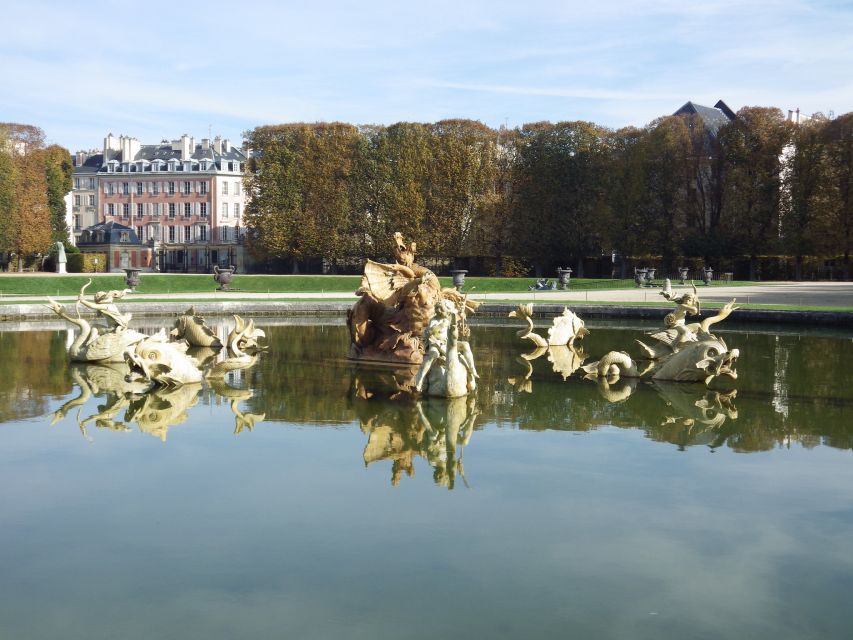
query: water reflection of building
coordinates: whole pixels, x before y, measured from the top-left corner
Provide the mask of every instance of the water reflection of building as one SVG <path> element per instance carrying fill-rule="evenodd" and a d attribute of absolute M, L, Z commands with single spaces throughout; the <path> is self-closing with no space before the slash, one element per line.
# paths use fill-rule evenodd
<path fill-rule="evenodd" d="M 789 357 L 789 352 L 788 348 L 782 345 L 778 334 L 774 341 L 773 393 L 774 393 L 772 404 L 774 410 L 785 418 L 787 418 L 789 413 L 788 400 L 788 394 L 787 373 Z"/>

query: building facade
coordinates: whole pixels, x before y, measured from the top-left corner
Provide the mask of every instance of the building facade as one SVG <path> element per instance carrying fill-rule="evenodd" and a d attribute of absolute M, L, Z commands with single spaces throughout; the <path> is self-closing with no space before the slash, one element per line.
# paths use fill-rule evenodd
<path fill-rule="evenodd" d="M 108 135 L 104 140 L 103 153 L 88 155 L 74 173 L 73 207 L 78 218 L 74 218 L 75 235 L 79 238 L 83 230 L 97 223 L 115 222 L 132 228 L 140 242 L 152 249 L 152 269 L 187 272 L 209 272 L 214 265 L 233 266 L 245 270 L 244 231 L 242 223 L 246 201 L 242 180 L 247 160 L 246 150 L 234 146 L 219 137 L 198 141 L 186 134 L 175 140 L 163 140 L 159 144 L 143 145 L 134 137 Z M 90 202 L 95 212 L 95 220 L 88 219 Z"/>
<path fill-rule="evenodd" d="M 96 151 L 83 151 L 75 153 L 72 190 L 70 194 L 71 200 L 69 227 L 71 231 L 71 239 L 74 244 L 78 244 L 83 230 L 98 223 L 99 202 L 98 193 L 98 179 L 97 175 L 102 163 L 102 156 Z"/>

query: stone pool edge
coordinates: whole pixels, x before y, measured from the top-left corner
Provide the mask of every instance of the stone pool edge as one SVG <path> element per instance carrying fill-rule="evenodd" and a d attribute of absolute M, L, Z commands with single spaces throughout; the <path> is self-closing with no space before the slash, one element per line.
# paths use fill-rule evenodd
<path fill-rule="evenodd" d="M 131 312 L 135 317 L 178 316 L 192 306 L 198 314 L 205 316 L 227 316 L 235 314 L 259 316 L 344 316 L 352 304 L 347 302 L 225 301 L 203 302 L 159 302 L 119 305 L 122 310 Z M 737 311 L 737 322 L 808 325 L 813 326 L 853 327 L 853 312 L 832 311 L 741 309 Z M 661 320 L 671 309 L 660 307 L 622 306 L 616 304 L 535 304 L 535 317 L 548 318 L 560 314 L 566 306 L 585 318 L 615 318 Z M 55 319 L 56 315 L 43 304 L 12 304 L 0 306 L 0 322 Z M 482 303 L 476 317 L 492 318 L 505 316 L 518 305 L 509 303 Z M 91 317 L 92 313 L 80 313 L 84 316 Z"/>

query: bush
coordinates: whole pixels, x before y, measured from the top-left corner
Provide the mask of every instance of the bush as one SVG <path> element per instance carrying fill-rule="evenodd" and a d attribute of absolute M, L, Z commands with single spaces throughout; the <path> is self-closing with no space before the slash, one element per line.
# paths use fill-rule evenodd
<path fill-rule="evenodd" d="M 106 263 L 106 254 L 102 253 L 72 253 L 67 255 L 67 263 L 66 268 L 69 273 L 88 273 L 95 272 L 95 265 L 94 261 L 97 257 L 98 262 L 97 269 L 98 272 L 104 272 Z"/>

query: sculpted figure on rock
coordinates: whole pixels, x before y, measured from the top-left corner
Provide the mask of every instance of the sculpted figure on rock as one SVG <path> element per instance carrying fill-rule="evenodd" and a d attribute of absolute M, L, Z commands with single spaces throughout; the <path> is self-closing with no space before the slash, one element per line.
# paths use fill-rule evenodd
<path fill-rule="evenodd" d="M 425 328 L 434 315 L 436 304 L 443 299 L 462 306 L 466 315 L 472 313 L 478 305 L 451 288 L 442 289 L 438 279 L 432 271 L 415 263 L 416 242 L 406 245 L 400 232 L 392 236 L 395 263 L 387 264 L 367 260 L 358 294 L 359 300 L 347 313 L 347 322 L 351 339 L 349 357 L 356 360 L 388 362 L 398 364 L 418 365 L 423 361 L 424 350 L 422 335 Z"/>

